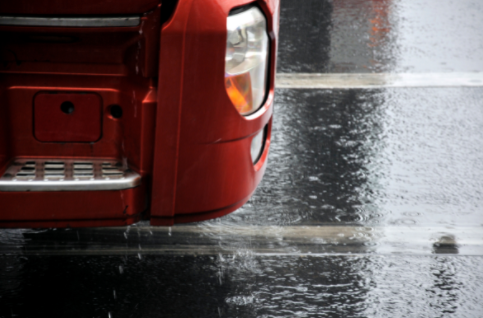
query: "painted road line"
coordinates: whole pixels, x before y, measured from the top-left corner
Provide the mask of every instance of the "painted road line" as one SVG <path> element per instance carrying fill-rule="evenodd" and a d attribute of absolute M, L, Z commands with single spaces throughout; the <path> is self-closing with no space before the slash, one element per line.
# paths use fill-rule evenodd
<path fill-rule="evenodd" d="M 483 87 L 483 73 L 402 73 L 398 74 L 382 73 L 358 74 L 350 74 L 344 73 L 338 74 L 334 73 L 330 74 L 310 73 L 279 73 L 276 77 L 276 88 L 301 89 L 357 89 L 403 87 Z"/>
<path fill-rule="evenodd" d="M 427 227 L 383 226 L 370 227 L 364 226 L 230 226 L 202 224 L 195 226 L 155 227 L 147 226 L 136 226 L 117 228 L 105 228 L 33 231 L 29 230 L 12 230 L 0 240 L 0 254 L 46 255 L 120 255 L 153 254 L 194 255 L 237 254 L 242 253 L 256 254 L 293 255 L 362 254 L 374 254 L 389 255 L 393 254 L 418 255 L 444 254 L 455 255 L 470 255 L 483 256 L 483 232 L 481 227 Z"/>

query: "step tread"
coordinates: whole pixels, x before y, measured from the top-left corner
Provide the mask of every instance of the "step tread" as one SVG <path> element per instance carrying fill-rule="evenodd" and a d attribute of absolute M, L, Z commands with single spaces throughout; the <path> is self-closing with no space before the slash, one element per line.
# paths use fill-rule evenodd
<path fill-rule="evenodd" d="M 16 159 L 7 169 L 4 174 L 0 179 L 0 191 L 86 191 L 109 190 L 119 190 L 133 188 L 137 186 L 141 183 L 141 176 L 137 173 L 129 169 L 127 165 L 114 160 L 94 159 L 29 159 Z"/>

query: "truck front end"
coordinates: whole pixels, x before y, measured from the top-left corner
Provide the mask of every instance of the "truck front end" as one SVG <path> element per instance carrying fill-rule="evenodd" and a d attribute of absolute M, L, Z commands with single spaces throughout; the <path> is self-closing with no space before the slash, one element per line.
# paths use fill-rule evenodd
<path fill-rule="evenodd" d="M 270 144 L 278 25 L 279 0 L 181 0 L 177 1 L 141 0 L 103 1 L 99 0 L 67 1 L 53 4 L 48 1 L 22 0 L 0 4 L 0 211 L 0 227 L 66 227 L 127 225 L 148 218 L 153 225 L 169 225 L 180 222 L 191 222 L 222 216 L 237 209 L 248 200 L 263 176 Z"/>

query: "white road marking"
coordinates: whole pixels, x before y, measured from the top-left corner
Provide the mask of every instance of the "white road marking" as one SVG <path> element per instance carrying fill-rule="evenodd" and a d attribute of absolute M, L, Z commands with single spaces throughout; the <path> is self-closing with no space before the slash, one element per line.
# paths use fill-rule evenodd
<path fill-rule="evenodd" d="M 397 74 L 385 73 L 369 73 L 365 74 L 333 73 L 324 74 L 318 73 L 292 73 L 288 74 L 280 73 L 276 76 L 276 88 L 301 89 L 352 89 L 359 88 L 363 89 L 374 88 L 407 87 L 483 87 L 483 73 L 401 73 Z"/>
<path fill-rule="evenodd" d="M 306 255 L 319 256 L 355 254 L 362 255 L 368 254 L 383 255 L 401 254 L 408 255 L 429 255 L 434 254 L 483 256 L 483 229 L 479 227 L 450 227 L 362 226 L 238 226 L 202 224 L 194 226 L 186 225 L 170 227 L 133 226 L 126 228 L 99 228 L 80 230 L 73 229 L 69 231 L 79 231 L 81 237 L 87 237 L 89 244 L 66 231 L 64 237 L 58 233 L 50 239 L 40 234 L 36 243 L 35 236 L 29 235 L 25 242 L 18 241 L 14 244 L 1 244 L 0 254 L 46 255 L 127 255 L 150 254 L 193 255 L 237 254 L 244 253 L 259 255 Z M 62 240 L 62 245 L 57 244 L 56 240 Z"/>

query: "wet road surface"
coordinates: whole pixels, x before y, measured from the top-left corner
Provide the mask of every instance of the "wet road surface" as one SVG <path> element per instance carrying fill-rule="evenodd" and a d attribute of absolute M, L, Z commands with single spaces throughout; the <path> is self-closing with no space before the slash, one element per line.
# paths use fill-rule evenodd
<path fill-rule="evenodd" d="M 482 17 L 483 2 L 476 0 L 406 1 L 398 0 L 281 0 L 281 16 L 278 72 L 283 73 L 363 73 L 386 72 L 398 73 L 417 72 L 483 72 L 483 21 Z"/>
<path fill-rule="evenodd" d="M 194 224 L 153 228 L 142 222 L 126 228 L 43 230 L 0 230 L 0 317 L 405 317 L 482 317 L 483 308 L 483 83 L 479 72 L 483 72 L 483 6 L 477 1 L 404 2 L 400 1 L 282 1 L 281 38 L 279 72 L 291 74 L 279 76 L 271 151 L 266 175 L 253 197 L 243 208 L 223 218 Z M 320 74 L 311 77 L 300 73 Z"/>

